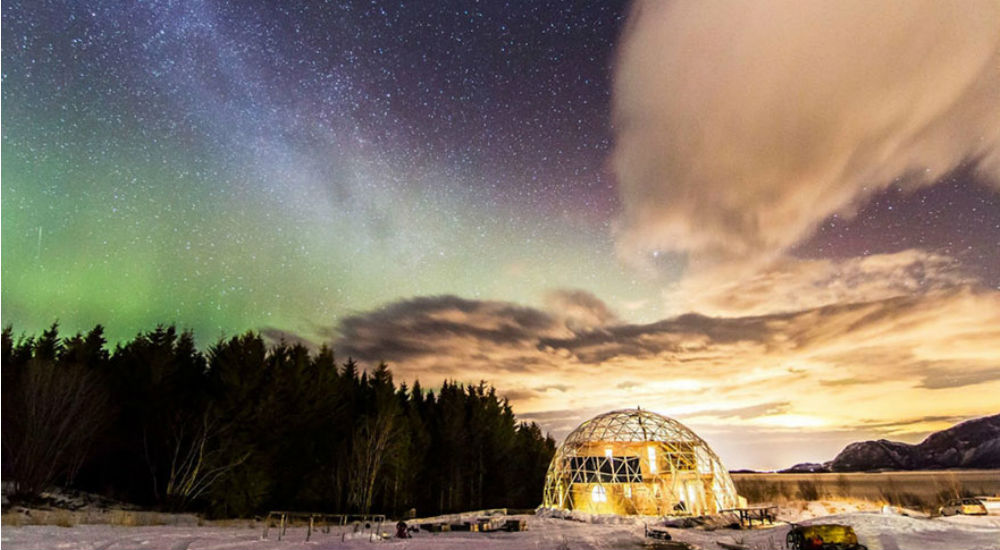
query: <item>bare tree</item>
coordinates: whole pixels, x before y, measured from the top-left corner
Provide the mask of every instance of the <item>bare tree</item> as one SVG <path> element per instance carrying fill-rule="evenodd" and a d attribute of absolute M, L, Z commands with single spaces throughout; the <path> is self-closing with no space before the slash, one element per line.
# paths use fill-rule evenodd
<path fill-rule="evenodd" d="M 217 445 L 226 428 L 221 421 L 205 411 L 200 418 L 190 423 L 180 422 L 172 423 L 170 436 L 171 458 L 165 493 L 167 501 L 176 509 L 182 509 L 205 492 L 226 473 L 244 463 L 250 456 L 249 452 L 232 459 L 227 459 Z"/>
<path fill-rule="evenodd" d="M 2 444 L 5 469 L 10 472 L 14 495 L 21 498 L 37 497 L 44 489 L 60 478 L 70 480 L 88 457 L 95 439 L 106 427 L 110 419 L 108 398 L 93 373 L 78 365 L 58 366 L 52 362 L 35 360 L 23 367 L 23 371 L 4 380 L 14 388 L 4 388 Z"/>
<path fill-rule="evenodd" d="M 371 509 L 377 480 L 381 472 L 393 438 L 397 415 L 395 410 L 379 409 L 375 416 L 364 421 L 355 435 L 353 442 L 349 502 L 363 514 L 368 514 Z"/>

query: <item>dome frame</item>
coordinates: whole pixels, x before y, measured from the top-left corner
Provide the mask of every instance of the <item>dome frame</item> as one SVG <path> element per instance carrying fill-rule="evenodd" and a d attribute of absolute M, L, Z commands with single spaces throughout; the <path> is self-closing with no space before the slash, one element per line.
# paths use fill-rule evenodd
<path fill-rule="evenodd" d="M 569 434 L 557 450 L 547 472 L 542 504 L 544 508 L 600 514 L 668 516 L 713 514 L 743 505 L 731 478 L 718 457 L 705 441 L 684 425 L 671 418 L 638 408 L 610 411 L 585 421 Z"/>

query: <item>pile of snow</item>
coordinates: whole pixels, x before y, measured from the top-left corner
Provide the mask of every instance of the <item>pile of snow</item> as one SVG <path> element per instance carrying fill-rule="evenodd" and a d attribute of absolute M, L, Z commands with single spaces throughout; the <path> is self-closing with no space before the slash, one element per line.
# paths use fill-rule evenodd
<path fill-rule="evenodd" d="M 792 501 L 779 506 L 777 520 L 792 523 L 801 523 L 805 521 L 820 517 L 833 515 L 869 511 L 876 511 L 880 508 L 872 502 L 860 500 L 840 499 L 836 500 Z"/>
<path fill-rule="evenodd" d="M 919 518 L 929 518 L 930 514 L 921 511 L 903 507 L 890 505 L 887 504 L 882 506 L 881 513 L 888 515 L 900 515 Z"/>
<path fill-rule="evenodd" d="M 851 525 L 858 535 L 860 542 L 871 548 L 909 548 L 940 549 L 963 548 L 996 549 L 1000 547 L 1000 520 L 986 516 L 967 516 L 959 518 L 917 518 L 892 514 L 870 513 L 852 513 L 819 518 L 806 523 L 840 523 Z"/>
<path fill-rule="evenodd" d="M 584 523 L 593 524 L 616 525 L 634 525 L 657 524 L 662 523 L 664 518 L 657 516 L 627 516 L 612 514 L 596 514 L 588 513 L 577 510 L 569 511 L 560 509 L 546 508 L 539 507 L 536 511 L 536 517 L 569 520 Z"/>

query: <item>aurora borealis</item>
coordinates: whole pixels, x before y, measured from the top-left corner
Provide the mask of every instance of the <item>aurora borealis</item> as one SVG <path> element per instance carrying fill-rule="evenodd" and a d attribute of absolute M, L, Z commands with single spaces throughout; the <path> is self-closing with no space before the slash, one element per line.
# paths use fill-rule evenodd
<path fill-rule="evenodd" d="M 37 332 L 57 320 L 67 334 L 103 323 L 112 342 L 165 322 L 194 330 L 202 344 L 246 330 L 322 343 L 366 361 L 388 360 L 400 379 L 490 381 L 510 396 L 516 411 L 560 433 L 593 410 L 638 405 L 679 417 L 729 443 L 711 442 L 732 466 L 781 466 L 792 460 L 828 458 L 844 442 L 870 435 L 909 438 L 1000 408 L 1000 99 L 1000 7 L 994 0 L 970 1 L 944 19 L 933 2 L 840 5 L 724 2 L 691 3 L 559 2 L 293 2 L 155 1 L 134 3 L 13 0 L 2 5 L 2 316 L 16 332 Z M 751 427 L 776 456 L 746 451 Z M 786 450 L 792 437 L 816 438 L 809 452 Z"/>
<path fill-rule="evenodd" d="M 110 333 L 121 338 L 159 321 L 194 327 L 203 337 L 268 326 L 308 333 L 344 313 L 413 294 L 454 293 L 529 301 L 544 287 L 591 284 L 637 299 L 641 291 L 621 268 L 604 260 L 613 244 L 607 228 L 615 201 L 610 177 L 601 170 L 610 142 L 608 126 L 609 58 L 622 7 L 578 7 L 570 13 L 522 13 L 497 6 L 466 12 L 441 6 L 302 5 L 291 12 L 259 5 L 250 9 L 209 2 L 139 4 L 123 9 L 115 4 L 49 3 L 37 8 L 13 2 L 5 6 L 4 144 L 4 313 L 26 329 L 45 325 L 58 317 L 69 330 L 107 319 Z M 459 55 L 466 41 L 482 53 Z"/>

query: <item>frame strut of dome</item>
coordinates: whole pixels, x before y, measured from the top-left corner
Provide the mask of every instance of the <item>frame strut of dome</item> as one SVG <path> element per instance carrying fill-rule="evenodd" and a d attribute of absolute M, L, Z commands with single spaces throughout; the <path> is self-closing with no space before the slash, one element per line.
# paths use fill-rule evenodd
<path fill-rule="evenodd" d="M 738 507 L 742 504 L 727 470 L 705 441 L 676 420 L 640 409 L 626 409 L 605 413 L 583 423 L 569 434 L 554 456 L 546 476 L 543 507 L 601 514 L 644 515 L 668 515 L 709 514 Z"/>

